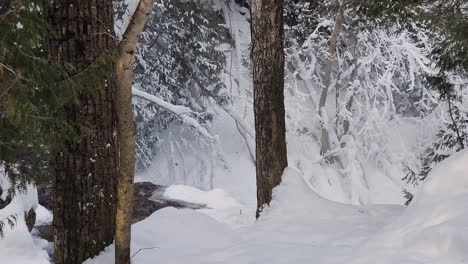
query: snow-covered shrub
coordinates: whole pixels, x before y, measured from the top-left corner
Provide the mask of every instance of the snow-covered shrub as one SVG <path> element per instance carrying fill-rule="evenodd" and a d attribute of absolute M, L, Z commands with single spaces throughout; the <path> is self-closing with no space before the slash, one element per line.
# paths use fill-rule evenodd
<path fill-rule="evenodd" d="M 401 127 L 402 123 L 412 120 L 416 122 L 434 111 L 438 105 L 437 93 L 430 88 L 425 81 L 425 75 L 436 72 L 428 57 L 431 51 L 430 32 L 415 24 L 405 29 L 397 25 L 388 25 L 384 27 L 375 21 L 365 19 L 365 15 L 352 9 L 346 9 L 344 20 L 332 66 L 332 76 L 326 106 L 326 121 L 318 115 L 318 101 L 324 81 L 323 74 L 330 44 L 330 35 L 334 28 L 336 12 L 331 4 L 328 9 L 314 9 L 316 24 L 311 33 L 301 42 L 296 40 L 292 41 L 287 40 L 287 83 L 290 90 L 313 108 L 316 114 L 310 117 L 310 128 L 315 138 L 320 138 L 320 121 L 327 125 L 332 147 L 332 154 L 338 157 L 341 171 L 349 185 L 358 184 L 355 188 L 367 189 L 364 165 L 373 164 L 386 173 L 390 173 L 394 164 L 398 164 L 404 160 L 417 160 L 418 154 L 405 150 L 395 150 L 395 131 Z M 305 28 L 311 21 L 302 18 L 302 25 L 286 28 L 291 32 L 285 36 L 294 37 L 294 28 Z M 354 202 L 363 201 L 356 192 L 357 196 L 351 198 Z M 430 136 L 424 140 L 430 141 Z"/>

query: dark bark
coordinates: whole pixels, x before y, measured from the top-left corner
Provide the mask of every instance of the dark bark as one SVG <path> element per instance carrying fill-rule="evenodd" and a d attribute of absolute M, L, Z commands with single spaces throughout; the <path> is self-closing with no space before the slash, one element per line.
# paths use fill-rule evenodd
<path fill-rule="evenodd" d="M 269 205 L 272 197 L 272 189 L 280 183 L 282 174 L 287 165 L 284 96 L 284 73 L 283 26 L 283 13 L 282 0 L 253 0 L 251 8 L 252 59 L 253 65 L 254 105 L 255 118 L 256 140 L 257 207 L 257 219 L 265 205 Z"/>
<path fill-rule="evenodd" d="M 109 70 L 99 71 L 98 76 L 93 76 L 97 81 L 91 84 L 80 84 L 84 90 L 93 92 L 80 93 L 74 104 L 67 105 L 64 110 L 68 125 L 75 128 L 78 124 L 87 125 L 89 132 L 81 134 L 79 140 L 66 139 L 63 147 L 56 153 L 54 163 L 55 174 L 53 219 L 55 250 L 55 264 L 77 264 L 98 254 L 107 246 L 111 244 L 114 238 L 115 202 L 118 164 L 115 109 L 113 104 L 114 88 L 112 65 Z M 115 41 L 113 37 L 113 8 L 112 1 L 100 0 L 85 1 L 79 0 L 47 0 L 47 19 L 50 27 L 49 40 L 49 58 L 56 62 L 73 66 L 70 75 L 87 74 L 86 70 L 98 60 L 107 56 L 115 49 Z"/>

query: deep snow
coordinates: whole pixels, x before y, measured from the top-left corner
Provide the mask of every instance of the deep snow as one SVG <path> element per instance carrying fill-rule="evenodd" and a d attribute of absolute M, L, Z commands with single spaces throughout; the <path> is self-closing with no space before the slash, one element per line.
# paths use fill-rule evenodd
<path fill-rule="evenodd" d="M 376 205 L 360 206 L 341 204 L 323 198 L 312 191 L 304 181 L 303 177 L 295 168 L 289 168 L 285 171 L 281 185 L 274 190 L 274 196 L 270 207 L 266 208 L 258 221 L 254 220 L 254 210 L 239 203 L 233 203 L 233 198 L 221 191 L 216 195 L 189 187 L 177 186 L 169 188 L 165 196 L 169 198 L 186 200 L 187 202 L 213 204 L 212 209 L 191 210 L 168 208 L 158 211 L 145 220 L 133 226 L 132 252 L 136 252 L 142 248 L 153 248 L 141 251 L 134 257 L 134 263 L 234 263 L 318 263 L 322 264 L 355 263 L 388 263 L 411 264 L 445 263 L 450 264 L 468 262 L 468 214 L 465 209 L 468 201 L 468 151 L 455 155 L 442 163 L 432 172 L 424 186 L 409 207 L 394 205 Z M 113 248 L 109 247 L 102 255 L 86 263 L 91 264 L 102 264 L 113 263 Z"/>
<path fill-rule="evenodd" d="M 205 192 L 188 187 L 177 186 L 169 188 L 165 196 L 169 198 L 180 199 L 185 196 L 187 202 L 198 203 L 202 201 L 207 204 L 215 204 L 214 209 L 205 209 L 193 211 L 170 208 L 159 210 L 149 218 L 133 226 L 133 239 L 132 246 L 135 253 L 140 248 L 159 248 L 141 251 L 134 258 L 135 263 L 152 263 L 156 261 L 164 263 L 313 263 L 337 263 L 353 251 L 353 247 L 357 246 L 401 211 L 402 207 L 393 205 L 361 207 L 339 204 L 320 197 L 308 188 L 300 174 L 294 169 L 288 169 L 284 175 L 282 184 L 274 192 L 274 199 L 270 208 L 266 209 L 259 220 L 255 222 L 253 209 L 232 202 L 233 198 L 223 195 L 212 195 L 213 191 Z M 88 264 L 113 263 L 113 248 L 111 247 L 99 257 L 92 260 Z"/>
<path fill-rule="evenodd" d="M 311 190 L 298 170 L 290 167 L 284 172 L 282 184 L 275 189 L 271 206 L 265 209 L 258 221 L 254 219 L 255 208 L 237 201 L 223 190 L 204 191 L 188 186 L 173 186 L 168 188 L 165 194 L 166 198 L 206 204 L 210 208 L 197 210 L 166 208 L 156 212 L 148 218 L 133 226 L 132 252 L 136 254 L 133 261 L 140 264 L 161 263 L 273 263 L 311 263 L 332 264 L 344 263 L 363 264 L 368 263 L 431 264 L 455 264 L 468 262 L 468 213 L 465 208 L 468 201 L 468 150 L 455 155 L 438 165 L 432 172 L 410 206 L 406 207 L 395 205 L 377 205 L 359 206 L 337 203 L 321 197 Z M 23 221 L 21 217 L 13 230 L 7 230 L 5 239 L 0 241 L 0 251 L 3 263 L 48 263 L 47 242 L 31 237 Z M 99 256 L 85 263 L 89 264 L 113 264 L 113 245 Z M 17 212 L 34 205 L 34 200 L 20 195 L 15 198 L 30 202 L 14 202 Z M 38 207 L 38 222 L 49 222 L 52 216 L 44 208 Z"/>

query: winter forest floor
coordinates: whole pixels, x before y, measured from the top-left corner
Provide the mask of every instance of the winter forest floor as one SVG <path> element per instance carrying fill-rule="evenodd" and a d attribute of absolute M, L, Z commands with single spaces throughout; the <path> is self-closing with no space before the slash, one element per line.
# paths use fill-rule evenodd
<path fill-rule="evenodd" d="M 309 188 L 300 174 L 294 168 L 288 168 L 284 174 L 282 184 L 274 190 L 274 198 L 270 207 L 265 209 L 258 221 L 254 220 L 254 207 L 240 202 L 221 189 L 203 191 L 189 186 L 175 185 L 168 187 L 163 194 L 156 192 L 152 199 L 161 199 L 183 201 L 193 204 L 205 205 L 208 209 L 178 209 L 170 207 L 159 210 L 144 220 L 133 225 L 132 251 L 134 263 L 144 264 L 157 263 L 294 263 L 402 263 L 415 264 L 436 263 L 445 264 L 466 263 L 468 256 L 466 249 L 468 245 L 468 215 L 465 207 L 468 200 L 468 152 L 462 152 L 454 156 L 437 167 L 409 207 L 391 205 L 354 206 L 333 202 L 320 197 Z M 37 238 L 30 240 L 23 233 L 21 224 L 8 234 L 8 239 L 0 241 L 1 257 L 9 263 L 49 263 L 47 255 L 41 248 L 47 249 L 47 243 Z M 85 263 L 89 264 L 113 264 L 113 245 L 99 256 Z M 38 223 L 51 221 L 50 215 L 41 206 L 38 212 Z M 20 254 L 25 247 L 31 249 Z"/>
<path fill-rule="evenodd" d="M 166 263 L 342 263 L 353 254 L 358 247 L 393 218 L 401 214 L 402 210 L 401 206 L 383 206 L 357 207 L 338 204 L 319 197 L 306 187 L 302 178 L 291 168 L 285 175 L 282 185 L 275 191 L 275 198 L 270 208 L 266 209 L 258 221 L 254 220 L 254 208 L 245 207 L 220 190 L 204 192 L 185 186 L 174 186 L 168 189 L 166 195 L 179 199 L 205 204 L 214 209 L 190 210 L 179 210 L 172 208 L 160 210 L 147 219 L 134 225 L 133 230 L 134 234 L 133 245 L 134 252 L 141 248 L 158 248 L 141 251 L 134 257 L 135 263 L 152 263 L 156 260 Z M 87 263 L 113 263 L 113 251 L 111 247 L 107 252 Z"/>
<path fill-rule="evenodd" d="M 467 225 L 468 215 L 464 207 L 468 201 L 468 153 L 464 152 L 454 156 L 435 169 L 430 178 L 413 203 L 408 207 L 389 205 L 355 206 L 336 203 L 320 197 L 307 187 L 304 180 L 296 170 L 291 168 L 287 169 L 283 177 L 283 182 L 274 192 L 274 199 L 270 207 L 265 210 L 258 221 L 253 220 L 254 208 L 243 205 L 221 190 L 203 191 L 186 186 L 173 186 L 168 188 L 164 194 L 166 198 L 207 205 L 208 209 L 193 210 L 169 208 L 162 209 L 143 221 L 133 225 L 133 250 L 135 263 L 234 263 L 397 263 L 419 264 L 428 263 L 466 263 L 468 259 L 468 229 Z M 99 264 L 113 263 L 113 250 L 111 246 L 105 253 L 86 263 L 91 264 Z"/>

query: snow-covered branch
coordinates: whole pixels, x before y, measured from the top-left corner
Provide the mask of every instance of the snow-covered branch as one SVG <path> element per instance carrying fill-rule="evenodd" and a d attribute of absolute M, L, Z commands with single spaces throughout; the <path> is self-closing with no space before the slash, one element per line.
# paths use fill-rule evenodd
<path fill-rule="evenodd" d="M 183 123 L 191 127 L 196 130 L 202 135 L 210 139 L 214 139 L 214 136 L 210 134 L 206 128 L 202 126 L 196 118 L 192 117 L 192 115 L 197 115 L 198 113 L 185 106 L 175 105 L 165 101 L 158 97 L 138 89 L 132 86 L 132 93 L 133 95 L 150 101 L 172 113 L 177 116 L 181 119 Z"/>

